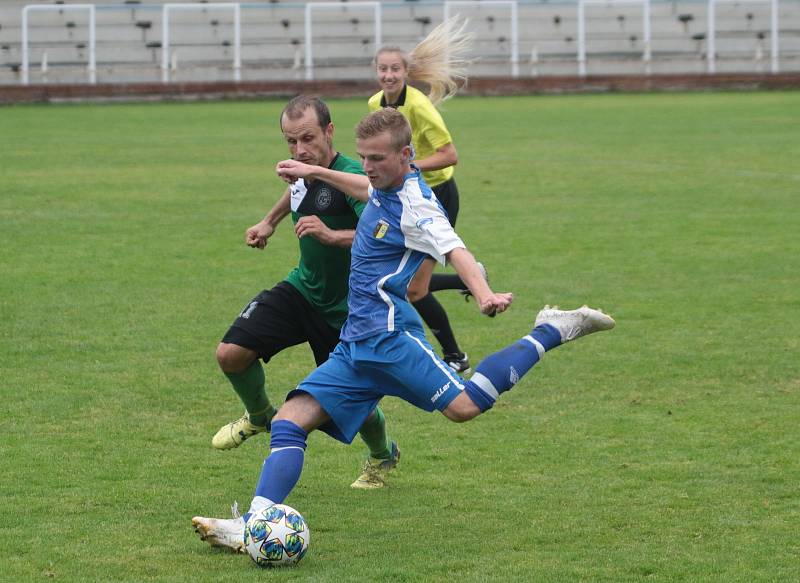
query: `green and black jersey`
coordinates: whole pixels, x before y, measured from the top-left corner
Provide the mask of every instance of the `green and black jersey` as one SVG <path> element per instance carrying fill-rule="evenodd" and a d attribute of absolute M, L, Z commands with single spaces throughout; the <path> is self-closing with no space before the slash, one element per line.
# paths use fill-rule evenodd
<path fill-rule="evenodd" d="M 311 235 L 299 239 L 300 251 L 300 263 L 286 278 L 326 320 L 332 326 L 340 330 L 348 314 L 347 299 L 351 255 L 349 246 L 345 248 L 324 245 Z M 355 229 L 365 204 L 345 194 L 331 185 L 319 180 L 307 183 L 302 178 L 291 185 L 291 202 L 292 220 L 295 225 L 302 216 L 317 215 L 327 227 L 334 230 Z M 347 173 L 364 174 L 360 164 L 354 160 L 337 153 L 329 168 Z"/>

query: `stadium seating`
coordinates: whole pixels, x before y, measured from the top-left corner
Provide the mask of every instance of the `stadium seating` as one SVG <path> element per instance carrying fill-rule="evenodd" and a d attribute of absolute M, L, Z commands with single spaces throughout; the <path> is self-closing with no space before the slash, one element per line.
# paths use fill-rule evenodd
<path fill-rule="evenodd" d="M 694 73 L 707 71 L 707 1 L 669 0 L 651 3 L 651 63 L 646 68 L 642 5 L 627 3 L 592 4 L 585 7 L 586 73 L 591 74 Z M 151 0 L 119 0 L 96 4 L 96 45 L 97 79 L 101 82 L 154 81 L 161 80 L 162 46 L 162 3 Z M 305 2 L 294 0 L 270 0 L 241 4 L 241 62 L 243 79 L 297 79 L 305 76 Z M 232 79 L 234 55 L 233 10 L 207 7 L 170 13 L 170 78 L 176 80 Z M 518 1 L 518 63 L 520 76 L 578 74 L 578 18 L 577 3 L 548 0 L 526 1 Z M 315 79 L 366 78 L 372 76 L 369 65 L 375 49 L 373 10 L 341 1 L 337 7 L 314 11 L 312 52 Z M 88 12 L 57 10 L 31 13 L 29 24 L 30 82 L 86 82 L 89 45 Z M 770 3 L 752 0 L 722 1 L 716 5 L 716 71 L 721 72 L 757 72 L 770 70 Z M 473 76 L 511 75 L 511 11 L 507 5 L 487 0 L 453 9 L 470 20 L 470 28 L 475 32 Z M 382 3 L 382 43 L 410 48 L 443 19 L 443 2 L 406 0 Z M 0 84 L 20 83 L 22 56 L 21 12 L 25 2 L 7 2 L 0 5 Z M 800 71 L 800 0 L 780 0 L 780 70 Z M 67 5 L 82 2 L 65 0 Z"/>

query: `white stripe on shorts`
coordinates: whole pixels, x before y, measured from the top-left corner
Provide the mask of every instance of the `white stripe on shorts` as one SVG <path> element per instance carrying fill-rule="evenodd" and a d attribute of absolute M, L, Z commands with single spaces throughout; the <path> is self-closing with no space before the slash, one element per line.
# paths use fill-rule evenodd
<path fill-rule="evenodd" d="M 531 343 L 536 349 L 539 355 L 541 359 L 546 351 L 543 345 L 531 336 L 531 335 L 527 335 L 522 339 Z"/>
<path fill-rule="evenodd" d="M 442 371 L 459 390 L 463 390 L 463 384 L 460 383 L 451 368 L 445 364 L 417 338 L 405 330 L 405 334 L 414 340 L 420 346 L 436 365 Z"/>

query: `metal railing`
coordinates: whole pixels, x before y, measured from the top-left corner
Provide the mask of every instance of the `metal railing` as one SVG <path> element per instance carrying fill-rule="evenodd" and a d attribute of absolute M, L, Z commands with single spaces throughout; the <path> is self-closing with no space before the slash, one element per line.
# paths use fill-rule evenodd
<path fill-rule="evenodd" d="M 21 41 L 22 49 L 22 62 L 21 66 L 22 76 L 22 84 L 29 85 L 29 14 L 34 12 L 89 11 L 89 57 L 87 69 L 90 84 L 96 84 L 96 10 L 94 4 L 75 4 L 73 5 L 26 5 L 22 11 L 22 37 Z"/>
<path fill-rule="evenodd" d="M 607 6 L 624 4 L 637 5 L 641 5 L 643 14 L 643 41 L 644 45 L 642 59 L 645 65 L 645 74 L 651 74 L 651 23 L 650 0 L 579 0 L 578 5 L 578 21 L 577 58 L 579 74 L 582 77 L 587 75 L 586 66 L 586 20 L 585 11 L 587 6 Z"/>
<path fill-rule="evenodd" d="M 716 4 L 725 2 L 738 4 L 747 3 L 770 3 L 770 13 L 771 73 L 779 73 L 779 38 L 778 15 L 778 0 L 708 0 L 707 61 L 708 73 L 713 74 L 716 72 Z"/>
<path fill-rule="evenodd" d="M 336 9 L 340 10 L 345 6 L 349 8 L 372 8 L 374 21 L 374 39 L 375 51 L 382 45 L 382 18 L 381 3 L 372 1 L 356 2 L 349 2 L 345 5 L 339 2 L 306 3 L 305 8 L 305 69 L 306 80 L 314 80 L 313 52 L 313 30 L 312 25 L 314 10 L 329 10 Z"/>
<path fill-rule="evenodd" d="M 234 81 L 241 81 L 241 14 L 240 3 L 171 3 L 163 5 L 162 12 L 162 82 L 166 83 L 170 81 L 170 39 L 169 35 L 170 13 L 177 10 L 186 11 L 205 11 L 209 9 L 233 10 L 234 16 L 234 39 L 233 46 L 234 50 L 233 65 L 233 71 Z"/>
<path fill-rule="evenodd" d="M 511 40 L 510 55 L 511 71 L 512 77 L 519 77 L 519 46 L 518 17 L 518 3 L 513 0 L 446 0 L 443 9 L 444 20 L 447 20 L 451 14 L 451 7 L 464 6 L 478 6 L 482 7 L 503 6 L 507 6 L 510 10 L 510 24 L 511 30 L 510 34 Z"/>
<path fill-rule="evenodd" d="M 602 24 L 598 18 L 587 18 L 587 10 L 621 5 L 641 7 L 642 44 L 634 47 L 640 50 L 645 74 L 650 74 L 653 63 L 652 15 L 651 6 L 655 0 L 578 0 L 574 6 L 560 4 L 560 14 L 569 18 L 569 12 L 574 10 L 577 29 L 576 44 L 571 44 L 571 37 L 566 39 L 569 50 L 574 52 L 579 76 L 586 76 L 589 59 L 593 58 L 589 49 L 595 39 L 603 39 L 602 34 L 592 37 L 591 28 Z M 171 17 L 177 11 L 229 10 L 233 12 L 233 42 L 226 41 L 224 46 L 232 46 L 233 81 L 240 81 L 242 77 L 242 8 L 263 9 L 267 5 L 218 2 L 211 3 L 168 3 L 161 5 L 147 5 L 147 10 L 160 11 L 162 41 L 149 48 L 160 49 L 160 70 L 162 83 L 172 82 L 172 74 L 180 65 L 171 43 L 170 27 L 175 25 Z M 304 37 L 291 40 L 296 47 L 295 68 L 305 68 L 305 80 L 315 79 L 315 31 L 314 24 L 315 14 L 322 11 L 340 10 L 344 12 L 367 9 L 372 11 L 373 39 L 359 38 L 364 47 L 373 41 L 375 50 L 381 46 L 385 14 L 389 7 L 399 10 L 413 5 L 358 1 L 354 2 L 310 2 L 296 7 L 304 9 Z M 706 8 L 706 34 L 696 34 L 693 38 L 699 43 L 705 42 L 705 55 L 701 53 L 698 43 L 697 58 L 705 58 L 704 66 L 709 74 L 717 73 L 717 43 L 719 35 L 717 5 L 725 3 L 740 6 L 754 4 L 769 5 L 769 31 L 764 25 L 758 33 L 759 43 L 754 60 L 760 61 L 765 51 L 763 40 L 769 34 L 770 73 L 779 73 L 782 63 L 779 50 L 780 19 L 779 0 L 706 0 L 697 6 Z M 88 83 L 97 83 L 96 5 L 92 4 L 34 4 L 23 7 L 21 25 L 21 84 L 30 84 L 32 14 L 44 12 L 88 12 L 88 61 L 86 65 Z M 505 44 L 506 37 L 501 35 L 499 60 L 508 59 L 513 77 L 519 77 L 520 63 L 519 1 L 513 0 L 447 0 L 441 3 L 445 20 L 459 9 L 466 8 L 473 11 L 501 9 L 509 11 L 510 45 Z M 531 63 L 539 63 L 538 38 L 528 38 L 527 42 L 533 41 Z M 34 45 L 47 47 L 59 43 L 45 38 Z M 42 53 L 41 68 L 45 71 L 48 56 L 46 51 Z M 596 49 L 596 54 L 608 58 L 609 52 L 602 53 Z M 304 47 L 304 62 L 301 62 L 301 42 Z M 325 21 L 330 25 L 336 22 L 336 18 Z M 114 48 L 113 41 L 103 47 Z M 799 24 L 787 25 L 790 31 Z M 562 62 L 569 66 L 569 60 L 564 60 L 562 52 Z"/>

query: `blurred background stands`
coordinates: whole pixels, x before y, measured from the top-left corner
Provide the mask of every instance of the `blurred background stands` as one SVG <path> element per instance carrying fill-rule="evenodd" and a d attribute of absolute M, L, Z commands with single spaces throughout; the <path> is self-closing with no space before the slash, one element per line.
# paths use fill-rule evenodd
<path fill-rule="evenodd" d="M 645 62 L 644 6 L 639 2 L 592 3 L 585 6 L 585 70 L 588 75 L 705 73 L 708 69 L 708 1 L 655 1 L 650 4 L 650 63 Z M 162 80 L 163 3 L 150 0 L 123 0 L 96 4 L 96 77 L 98 82 L 158 82 Z M 241 3 L 241 80 L 298 80 L 306 78 L 305 1 L 272 0 L 258 3 Z M 168 73 L 170 81 L 228 81 L 234 79 L 234 33 L 233 10 L 202 5 L 192 10 L 170 11 Z M 517 1 L 517 72 L 522 76 L 578 75 L 578 2 Z M 315 79 L 370 79 L 373 75 L 370 64 L 376 48 L 374 8 L 342 0 L 338 6 L 313 11 L 313 74 Z M 29 78 L 31 83 L 88 82 L 89 42 L 89 13 L 58 8 L 84 2 L 65 0 L 50 3 L 54 10 L 29 14 Z M 715 6 L 715 71 L 720 72 L 769 72 L 771 55 L 771 2 L 750 0 L 720 0 Z M 473 76 L 510 76 L 514 70 L 511 59 L 513 53 L 511 11 L 507 2 L 482 1 L 456 5 L 449 10 L 468 18 L 475 37 Z M 381 3 L 381 43 L 410 49 L 444 18 L 443 2 L 407 0 Z M 6 2 L 0 5 L 0 84 L 21 84 L 22 44 L 22 9 L 27 3 Z M 800 72 L 800 0 L 781 0 L 778 5 L 780 71 Z M 186 0 L 179 0 L 172 4 L 195 4 Z M 220 0 L 213 3 L 234 4 Z"/>

